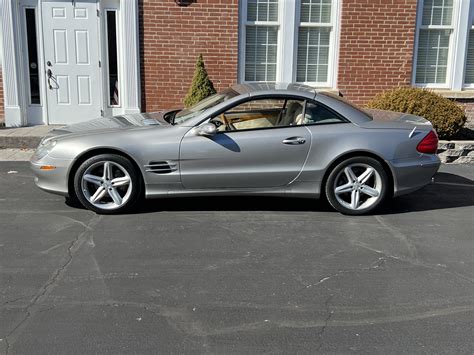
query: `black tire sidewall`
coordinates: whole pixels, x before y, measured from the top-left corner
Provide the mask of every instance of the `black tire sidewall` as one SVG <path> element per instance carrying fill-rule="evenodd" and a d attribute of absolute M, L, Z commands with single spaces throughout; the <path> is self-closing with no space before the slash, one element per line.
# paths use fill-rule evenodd
<path fill-rule="evenodd" d="M 78 168 L 74 176 L 74 191 L 77 198 L 84 207 L 99 214 L 119 214 L 130 210 L 137 202 L 141 196 L 142 186 L 141 178 L 133 165 L 127 158 L 114 154 L 101 154 L 87 159 Z M 109 161 L 114 162 L 122 166 L 127 171 L 131 178 L 132 182 L 132 189 L 130 198 L 124 205 L 118 208 L 109 210 L 110 209 L 101 209 L 91 204 L 84 195 L 81 187 L 82 177 L 86 170 L 92 165 L 102 161 Z"/>
<path fill-rule="evenodd" d="M 349 158 L 339 163 L 330 173 L 326 182 L 325 189 L 325 193 L 328 201 L 333 208 L 344 214 L 351 215 L 361 215 L 368 214 L 372 212 L 382 205 L 385 200 L 387 195 L 389 179 L 388 178 L 387 173 L 381 163 L 376 159 L 369 157 L 352 157 L 354 158 Z M 382 180 L 382 185 L 381 196 L 375 204 L 367 208 L 360 210 L 351 210 L 342 205 L 337 201 L 333 187 L 336 178 L 340 172 L 342 170 L 347 166 L 355 163 L 360 163 L 369 165 L 378 172 Z"/>

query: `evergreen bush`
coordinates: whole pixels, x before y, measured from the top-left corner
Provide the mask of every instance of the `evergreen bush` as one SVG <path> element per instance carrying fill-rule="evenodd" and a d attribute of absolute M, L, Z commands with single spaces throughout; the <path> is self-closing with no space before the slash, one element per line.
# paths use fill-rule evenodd
<path fill-rule="evenodd" d="M 396 88 L 377 95 L 366 105 L 370 108 L 408 113 L 423 117 L 431 122 L 436 130 L 440 139 L 448 139 L 455 135 L 463 126 L 466 121 L 466 116 L 464 110 L 454 102 L 430 90 L 417 88 Z"/>
<path fill-rule="evenodd" d="M 209 96 L 216 93 L 216 91 L 212 82 L 209 78 L 208 74 L 205 67 L 202 54 L 200 54 L 197 61 L 195 66 L 195 70 L 193 78 L 191 87 L 189 89 L 184 101 L 185 106 L 188 107 L 192 106 Z"/>

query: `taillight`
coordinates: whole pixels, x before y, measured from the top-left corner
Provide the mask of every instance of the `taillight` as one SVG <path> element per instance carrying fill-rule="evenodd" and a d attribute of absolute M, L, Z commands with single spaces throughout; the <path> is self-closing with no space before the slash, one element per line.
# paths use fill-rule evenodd
<path fill-rule="evenodd" d="M 417 151 L 421 153 L 430 154 L 434 154 L 437 152 L 438 144 L 438 138 L 436 133 L 432 130 L 421 140 L 417 147 Z"/>

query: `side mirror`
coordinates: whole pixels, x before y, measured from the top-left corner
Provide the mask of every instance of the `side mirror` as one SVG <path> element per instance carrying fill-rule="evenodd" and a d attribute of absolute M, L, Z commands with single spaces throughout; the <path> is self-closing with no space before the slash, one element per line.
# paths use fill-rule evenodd
<path fill-rule="evenodd" d="M 198 128 L 197 133 L 198 134 L 196 135 L 209 137 L 215 135 L 217 132 L 217 126 L 212 123 L 206 123 Z"/>

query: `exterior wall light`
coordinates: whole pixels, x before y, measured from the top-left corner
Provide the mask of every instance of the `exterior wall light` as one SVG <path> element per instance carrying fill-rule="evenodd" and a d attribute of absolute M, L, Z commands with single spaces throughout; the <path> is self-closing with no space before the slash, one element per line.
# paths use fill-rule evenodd
<path fill-rule="evenodd" d="M 192 3 L 196 3 L 198 1 L 196 0 L 175 0 L 176 4 L 179 6 L 188 6 L 192 4 Z"/>

